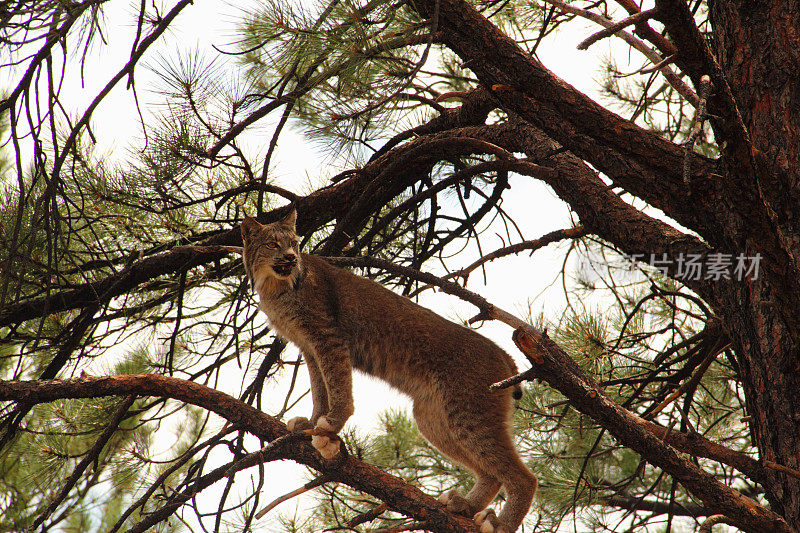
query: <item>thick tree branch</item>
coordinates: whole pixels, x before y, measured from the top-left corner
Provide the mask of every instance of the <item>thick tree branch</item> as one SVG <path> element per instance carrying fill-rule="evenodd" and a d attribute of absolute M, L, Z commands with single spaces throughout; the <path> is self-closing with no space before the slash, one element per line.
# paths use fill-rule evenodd
<path fill-rule="evenodd" d="M 255 408 L 224 393 L 197 383 L 160 375 L 141 374 L 97 377 L 86 377 L 64 380 L 0 381 L 0 400 L 31 404 L 44 403 L 66 398 L 93 398 L 109 396 L 151 396 L 171 398 L 204 408 L 224 418 L 236 426 L 266 441 L 270 442 L 290 434 L 283 424 Z M 309 442 L 298 442 L 293 446 L 286 446 L 282 458 L 290 459 L 326 474 L 334 481 L 338 481 L 377 497 L 394 510 L 423 522 L 433 531 L 475 532 L 472 520 L 448 513 L 443 504 L 403 481 L 351 456 L 328 462 L 321 459 Z"/>
<path fill-rule="evenodd" d="M 713 210 L 704 208 L 696 197 L 690 199 L 686 193 L 681 173 L 683 154 L 682 148 L 637 126 L 600 106 L 558 78 L 523 50 L 518 45 L 463 0 L 441 0 L 440 28 L 445 32 L 445 42 L 478 77 L 484 86 L 493 88 L 493 93 L 504 108 L 515 113 L 606 174 L 618 185 L 664 211 L 682 224 L 699 231 L 715 226 Z M 696 154 L 693 163 L 694 181 L 715 189 L 711 176 L 716 172 L 716 164 Z M 437 0 L 417 0 L 412 5 L 424 16 L 428 17 Z"/>
<path fill-rule="evenodd" d="M 649 462 L 669 473 L 706 506 L 710 512 L 722 513 L 739 523 L 746 532 L 759 533 L 766 531 L 788 533 L 795 532 L 779 515 L 765 508 L 719 480 L 682 455 L 673 445 L 694 440 L 694 436 L 686 436 L 686 440 L 671 440 L 673 432 L 645 420 L 614 402 L 596 382 L 589 376 L 551 339 L 515 316 L 493 305 L 482 297 L 452 282 L 440 279 L 435 276 L 370 257 L 353 258 L 328 258 L 331 262 L 342 265 L 379 267 L 440 287 L 443 291 L 465 300 L 479 308 L 480 314 L 472 320 L 497 319 L 515 328 L 514 341 L 532 363 L 532 368 L 524 373 L 530 379 L 535 377 L 543 380 L 566 396 L 574 407 L 595 420 L 623 444 L 638 453 Z M 733 457 L 751 472 L 764 472 L 753 460 L 728 449 L 724 456 Z M 719 451 L 719 447 L 705 449 L 702 457 Z M 694 448 L 704 446 L 695 443 Z"/>
<path fill-rule="evenodd" d="M 693 255 L 704 257 L 715 251 L 696 237 L 684 233 L 664 222 L 646 214 L 627 203 L 618 195 L 583 161 L 569 152 L 558 152 L 558 145 L 538 129 L 530 125 L 517 121 L 516 122 L 463 128 L 452 131 L 450 135 L 460 135 L 484 139 L 511 152 L 522 152 L 529 156 L 530 161 L 517 160 L 510 162 L 509 169 L 519 173 L 533 176 L 547 183 L 578 215 L 582 224 L 587 230 L 614 244 L 627 254 L 641 254 L 647 262 L 651 256 L 658 260 L 666 258 L 669 264 L 668 272 L 675 275 L 679 264 L 678 258 Z M 714 301 L 714 288 L 708 280 L 698 279 L 681 280 L 704 297 Z M 541 165 L 535 165 L 531 161 L 538 161 Z"/>

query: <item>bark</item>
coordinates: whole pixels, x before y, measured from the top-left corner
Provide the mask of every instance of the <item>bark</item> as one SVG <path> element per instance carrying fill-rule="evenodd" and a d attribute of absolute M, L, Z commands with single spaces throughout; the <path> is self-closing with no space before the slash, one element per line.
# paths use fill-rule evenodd
<path fill-rule="evenodd" d="M 742 222 L 738 228 L 733 214 L 726 229 L 730 239 L 753 252 L 764 252 L 766 267 L 762 278 L 721 288 L 715 309 L 724 319 L 734 344 L 736 359 L 745 390 L 753 437 L 762 461 L 771 461 L 797 470 L 800 465 L 800 351 L 797 328 L 799 312 L 800 244 L 798 171 L 800 167 L 800 81 L 796 75 L 800 66 L 800 8 L 796 2 L 774 2 L 761 4 L 739 1 L 724 1 L 711 3 L 711 19 L 715 45 L 713 50 L 747 134 L 749 165 L 741 164 L 742 157 L 726 152 L 725 159 L 731 184 L 726 201 Z M 800 528 L 800 480 L 784 474 L 770 477 L 764 485 L 771 507 L 796 528 Z M 720 125 L 714 129 L 718 139 L 737 144 L 738 132 Z"/>
<path fill-rule="evenodd" d="M 715 87 L 708 105 L 715 136 L 723 155 L 717 162 L 696 158 L 688 189 L 680 182 L 678 146 L 662 141 L 604 109 L 565 84 L 463 0 L 416 0 L 413 5 L 423 17 L 430 17 L 436 5 L 440 8 L 439 24 L 446 43 L 493 93 L 501 107 L 544 132 L 573 154 L 604 172 L 612 181 L 697 232 L 714 251 L 763 257 L 758 279 L 721 280 L 694 287 L 719 315 L 732 342 L 752 424 L 753 440 L 762 458 L 797 470 L 800 462 L 800 272 L 800 210 L 798 182 L 800 155 L 800 83 L 796 74 L 800 68 L 800 9 L 795 2 L 773 2 L 768 5 L 742 1 L 717 1 L 711 4 L 714 46 L 711 50 L 683 0 L 658 0 L 656 17 L 665 25 L 679 67 L 698 85 L 701 75 L 710 75 Z M 614 211 L 580 194 L 590 189 L 590 181 L 558 179 L 550 184 L 580 215 L 582 224 L 629 252 L 662 250 L 668 231 L 642 234 L 635 220 L 625 209 Z M 770 474 L 761 480 L 771 506 L 795 528 L 800 528 L 800 480 L 784 474 Z M 642 25 L 636 32 L 646 36 L 652 34 Z M 632 4 L 625 7 L 632 14 L 639 8 Z"/>
<path fill-rule="evenodd" d="M 0 401 L 14 401 L 28 405 L 44 403 L 67 398 L 94 398 L 115 395 L 132 395 L 171 398 L 204 408 L 226 419 L 237 427 L 250 433 L 269 443 L 289 434 L 284 424 L 253 407 L 226 394 L 194 382 L 160 375 L 142 374 L 79 378 L 66 380 L 0 381 Z M 329 461 L 321 459 L 309 442 L 299 440 L 290 446 L 281 446 L 282 456 L 269 459 L 290 459 L 326 474 L 331 480 L 340 482 L 373 495 L 385 502 L 390 508 L 425 523 L 434 531 L 447 532 L 476 532 L 473 522 L 469 518 L 450 514 L 441 503 L 400 479 L 388 474 L 349 455 Z"/>
<path fill-rule="evenodd" d="M 354 258 L 329 258 L 336 264 L 354 266 L 373 266 L 404 275 L 435 286 L 476 306 L 481 311 L 473 320 L 497 319 L 515 328 L 513 340 L 534 366 L 520 375 L 493 386 L 510 386 L 524 379 L 540 378 L 561 392 L 575 408 L 593 418 L 623 444 L 642 455 L 647 461 L 668 472 L 703 503 L 710 513 L 723 513 L 742 530 L 753 533 L 774 532 L 790 533 L 794 531 L 780 515 L 760 505 L 731 487 L 725 485 L 679 452 L 687 452 L 696 457 L 708 457 L 733 466 L 755 479 L 761 479 L 768 474 L 747 456 L 712 443 L 698 435 L 673 431 L 643 419 L 612 400 L 593 379 L 589 376 L 551 339 L 523 321 L 455 283 L 371 257 Z"/>

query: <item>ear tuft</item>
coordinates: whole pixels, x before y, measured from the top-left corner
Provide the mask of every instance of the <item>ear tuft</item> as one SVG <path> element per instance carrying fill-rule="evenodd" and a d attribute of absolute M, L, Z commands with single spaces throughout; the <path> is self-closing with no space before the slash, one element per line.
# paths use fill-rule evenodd
<path fill-rule="evenodd" d="M 281 225 L 290 229 L 294 231 L 296 226 L 297 215 L 297 211 L 294 207 L 289 214 L 282 220 L 280 222 Z"/>
<path fill-rule="evenodd" d="M 263 227 L 256 219 L 251 217 L 245 216 L 240 228 L 243 240 L 245 241 L 252 236 L 257 232 Z"/>

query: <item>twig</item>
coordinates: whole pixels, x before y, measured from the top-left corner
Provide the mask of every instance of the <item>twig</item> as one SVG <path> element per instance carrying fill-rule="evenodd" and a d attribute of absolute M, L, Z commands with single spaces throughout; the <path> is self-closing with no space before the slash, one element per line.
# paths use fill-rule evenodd
<path fill-rule="evenodd" d="M 696 93 L 673 71 L 665 65 L 659 69 L 670 85 L 694 107 L 697 108 L 699 104 L 699 99 Z M 559 0 L 543 0 L 547 3 L 559 8 L 563 11 L 592 21 L 607 28 L 613 26 L 614 22 L 600 15 L 587 10 L 578 8 Z M 655 65 L 663 63 L 663 59 L 658 52 L 630 33 L 623 30 L 619 30 L 615 34 L 642 54 Z"/>
<path fill-rule="evenodd" d="M 470 92 L 460 91 L 451 91 L 443 93 L 436 97 L 435 102 L 439 103 L 445 101 L 449 99 L 457 99 L 463 101 L 469 96 Z"/>
<path fill-rule="evenodd" d="M 91 449 L 87 452 L 83 458 L 66 481 L 60 492 L 56 497 L 48 506 L 46 510 L 39 515 L 29 529 L 29 531 L 34 531 L 46 520 L 65 499 L 70 491 L 80 478 L 91 463 L 96 461 L 105 446 L 116 431 L 120 423 L 131 407 L 136 399 L 136 395 L 131 394 L 122 402 L 114 413 L 111 420 Z"/>
<path fill-rule="evenodd" d="M 422 522 L 410 522 L 412 523 L 397 526 L 389 528 L 382 528 L 378 529 L 370 530 L 370 533 L 401 533 L 407 531 L 411 531 L 422 530 L 426 524 Z"/>
<path fill-rule="evenodd" d="M 713 526 L 722 523 L 728 524 L 733 526 L 738 527 L 737 524 L 728 517 L 724 515 L 719 514 L 710 516 L 698 527 L 697 533 L 711 533 Z"/>
<path fill-rule="evenodd" d="M 483 256 L 468 266 L 452 273 L 447 276 L 447 278 L 453 278 L 460 277 L 465 278 L 473 271 L 480 266 L 486 263 L 507 255 L 516 254 L 526 250 L 534 251 L 544 247 L 554 242 L 565 239 L 570 238 L 576 239 L 586 235 L 589 231 L 581 225 L 576 227 L 557 230 L 544 235 L 538 239 L 528 240 L 498 249 Z"/>
<path fill-rule="evenodd" d="M 388 505 L 385 503 L 381 503 L 381 504 L 366 512 L 359 514 L 347 522 L 347 527 L 354 528 L 359 525 L 370 522 L 374 520 L 388 509 Z"/>
<path fill-rule="evenodd" d="M 524 381 L 529 381 L 535 378 L 535 373 L 532 368 L 504 380 L 494 383 L 489 387 L 493 390 L 498 390 L 508 388 L 523 382 Z"/>
<path fill-rule="evenodd" d="M 687 391 L 695 387 L 700 381 L 712 362 L 715 360 L 717 355 L 728 346 L 727 344 L 718 349 L 714 349 L 707 355 L 688 380 L 683 383 L 680 387 L 668 396 L 651 411 L 643 418 L 651 419 L 671 403 L 681 396 Z"/>
<path fill-rule="evenodd" d="M 649 67 L 641 69 L 638 73 L 644 74 L 648 74 L 661 69 L 674 62 L 675 62 L 677 55 L 673 54 L 668 56 L 660 62 Z"/>
<path fill-rule="evenodd" d="M 800 479 L 800 471 L 791 468 L 768 460 L 763 460 L 761 464 L 767 468 L 781 472 L 782 472 L 795 478 Z"/>
<path fill-rule="evenodd" d="M 695 142 L 702 132 L 703 127 L 706 117 L 706 108 L 707 100 L 713 87 L 710 76 L 704 74 L 701 78 L 699 92 L 700 93 L 695 120 L 688 138 L 683 144 L 684 151 L 683 172 L 683 181 L 687 188 L 687 193 L 691 194 L 690 182 L 691 170 L 691 157 Z"/>
<path fill-rule="evenodd" d="M 653 17 L 658 11 L 654 8 L 649 10 L 638 12 L 622 20 L 607 27 L 584 40 L 576 48 L 580 50 L 585 50 L 594 43 L 602 39 L 613 35 L 629 25 L 637 24 Z"/>
<path fill-rule="evenodd" d="M 324 474 L 305 484 L 301 487 L 277 498 L 259 511 L 255 516 L 256 519 L 260 519 L 270 511 L 285 501 L 302 494 L 331 481 L 331 476 Z"/>
<path fill-rule="evenodd" d="M 231 253 L 243 254 L 243 247 L 235 246 L 216 245 L 196 246 L 187 245 L 185 246 L 176 246 L 172 248 L 172 251 L 183 252 L 212 253 L 230 252 Z"/>

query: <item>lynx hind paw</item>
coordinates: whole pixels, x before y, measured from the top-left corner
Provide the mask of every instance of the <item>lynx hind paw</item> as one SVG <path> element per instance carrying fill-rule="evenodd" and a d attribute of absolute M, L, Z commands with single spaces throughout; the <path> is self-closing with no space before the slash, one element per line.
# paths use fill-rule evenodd
<path fill-rule="evenodd" d="M 464 497 L 455 488 L 440 495 L 438 499 L 439 501 L 447 506 L 448 511 L 455 514 L 466 516 L 473 514 L 470 505 Z"/>
<path fill-rule="evenodd" d="M 321 430 L 332 433 L 334 435 L 316 435 L 312 436 L 312 444 L 326 460 L 336 456 L 340 451 L 341 440 L 335 436 L 334 428 L 333 427 L 324 415 L 317 420 L 315 428 Z"/>
<path fill-rule="evenodd" d="M 320 436 L 316 435 L 312 437 L 311 442 L 315 449 L 317 449 L 321 456 L 326 459 L 330 459 L 339 454 L 341 441 L 337 438 L 333 438 L 326 436 Z"/>
<path fill-rule="evenodd" d="M 291 419 L 287 422 L 287 427 L 290 432 L 302 431 L 303 430 L 311 429 L 314 427 L 308 419 L 302 416 L 298 416 Z"/>
<path fill-rule="evenodd" d="M 492 509 L 486 509 L 475 514 L 474 519 L 475 524 L 477 525 L 481 533 L 510 533 L 506 527 L 500 521 Z"/>

